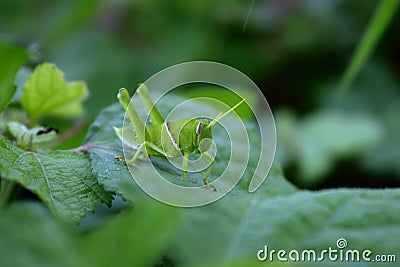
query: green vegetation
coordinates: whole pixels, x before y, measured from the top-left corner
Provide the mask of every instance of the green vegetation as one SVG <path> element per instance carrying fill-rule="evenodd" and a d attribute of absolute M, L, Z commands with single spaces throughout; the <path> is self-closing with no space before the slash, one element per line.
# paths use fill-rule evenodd
<path fill-rule="evenodd" d="M 374 255 L 395 255 L 400 261 L 400 188 L 400 133 L 399 34 L 398 1 L 383 0 L 378 4 L 374 1 L 295 1 L 285 4 L 281 1 L 255 2 L 247 20 L 251 1 L 107 1 L 71 1 L 64 3 L 45 0 L 40 4 L 29 1 L 1 1 L 0 24 L 0 266 L 264 266 L 352 266 L 358 263 L 324 261 L 320 263 L 300 262 L 258 262 L 256 253 L 266 245 L 271 249 L 296 250 L 337 248 L 336 241 L 345 237 L 348 249 L 371 250 Z M 171 65 L 190 60 L 210 60 L 225 63 L 241 70 L 254 80 L 263 91 L 275 115 L 278 139 L 275 161 L 265 183 L 252 195 L 247 189 L 258 159 L 258 130 L 247 107 L 237 108 L 250 136 L 250 161 L 240 182 L 227 196 L 211 204 L 195 208 L 178 208 L 163 204 L 146 195 L 134 181 L 125 163 L 114 158 L 123 155 L 122 145 L 113 128 L 122 126 L 124 111 L 115 98 L 119 88 L 126 87 L 132 92 L 138 84 L 156 72 Z M 166 95 L 157 105 L 163 115 L 188 97 L 211 96 L 231 104 L 237 103 L 237 97 L 209 85 L 200 84 L 192 87 L 179 88 L 172 94 Z M 213 138 L 220 148 L 211 180 L 224 170 L 229 161 L 229 140 L 221 129 L 216 126 Z M 158 157 L 154 164 L 168 180 L 181 185 L 202 185 L 202 173 L 189 175 L 187 183 L 177 179 L 182 173 Z M 250 94 L 245 98 L 254 104 L 258 101 Z M 381 266 L 397 266 L 393 261 Z M 239 169 L 241 162 L 231 162 Z M 215 109 L 205 104 L 202 109 Z"/>

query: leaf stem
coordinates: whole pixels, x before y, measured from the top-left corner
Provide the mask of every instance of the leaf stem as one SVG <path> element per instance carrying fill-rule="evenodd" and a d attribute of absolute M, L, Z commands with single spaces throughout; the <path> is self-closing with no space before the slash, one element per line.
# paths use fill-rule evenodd
<path fill-rule="evenodd" d="M 64 133 L 60 135 L 57 139 L 52 142 L 51 147 L 53 147 L 61 144 L 67 140 L 77 135 L 86 125 L 86 120 L 79 120 L 73 124 L 72 128 L 71 128 Z"/>
<path fill-rule="evenodd" d="M 112 150 L 119 151 L 121 150 L 116 148 L 105 146 L 96 145 L 91 143 L 87 143 L 75 148 L 70 150 L 73 151 L 78 152 L 87 151 L 93 149 L 97 149 Z"/>
<path fill-rule="evenodd" d="M 347 90 L 371 54 L 374 48 L 379 40 L 382 36 L 385 30 L 394 16 L 399 5 L 400 1 L 396 0 L 382 0 L 377 7 L 375 12 L 367 27 L 367 28 L 356 49 L 348 65 L 343 74 L 339 83 L 339 90 Z"/>
<path fill-rule="evenodd" d="M 15 186 L 16 185 L 15 182 L 4 179 L 1 179 L 0 196 L 0 207 L 3 207 L 8 201 L 10 197 L 11 196 Z"/>

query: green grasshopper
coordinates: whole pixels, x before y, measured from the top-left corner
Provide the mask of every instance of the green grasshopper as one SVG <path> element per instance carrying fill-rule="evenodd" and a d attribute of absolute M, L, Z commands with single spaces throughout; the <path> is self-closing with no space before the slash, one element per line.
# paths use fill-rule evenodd
<path fill-rule="evenodd" d="M 125 159 L 126 164 L 133 164 L 142 152 L 146 156 L 151 155 L 172 158 L 183 156 L 182 168 L 184 182 L 187 178 L 188 160 L 191 153 L 201 154 L 204 158 L 210 162 L 210 166 L 203 179 L 204 185 L 213 187 L 215 192 L 216 187 L 208 183 L 207 180 L 213 169 L 214 165 L 214 160 L 206 151 L 211 147 L 212 131 L 212 126 L 225 116 L 238 107 L 245 99 L 242 100 L 229 110 L 227 112 L 218 114 L 212 121 L 205 119 L 187 118 L 167 122 L 156 107 L 151 98 L 145 85 L 143 84 L 136 90 L 140 97 L 146 110 L 149 114 L 152 124 L 145 127 L 132 104 L 130 104 L 130 96 L 128 92 L 125 88 L 120 89 L 117 97 L 125 110 L 128 117 L 134 129 L 134 131 L 114 127 L 117 135 L 122 139 L 122 131 L 124 131 L 124 136 L 131 140 L 135 139 L 138 143 L 137 149 L 132 159 Z"/>

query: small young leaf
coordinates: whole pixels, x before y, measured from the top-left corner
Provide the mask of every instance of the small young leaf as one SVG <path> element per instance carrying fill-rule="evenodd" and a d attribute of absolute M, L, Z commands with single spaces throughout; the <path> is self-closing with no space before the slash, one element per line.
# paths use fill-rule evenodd
<path fill-rule="evenodd" d="M 47 153 L 34 153 L 25 151 L 15 145 L 0 135 L 0 171 L 3 178 L 18 182 L 26 188 L 37 194 L 50 209 L 54 213 L 64 221 L 78 223 L 87 211 L 93 211 L 94 205 L 98 202 L 103 202 L 110 206 L 112 197 L 110 193 L 107 193 L 104 189 L 91 174 L 90 161 L 84 154 L 71 151 L 55 151 Z"/>
<path fill-rule="evenodd" d="M 72 82 L 68 83 L 64 80 L 63 73 L 53 64 L 45 63 L 36 67 L 32 75 L 28 79 L 23 89 L 23 93 L 21 97 L 21 103 L 31 119 L 36 119 L 42 116 L 58 116 L 67 117 L 81 115 L 83 110 L 80 102 L 88 95 L 88 90 L 85 83 L 81 82 Z"/>
<path fill-rule="evenodd" d="M 17 72 L 20 67 L 29 59 L 29 55 L 26 50 L 17 48 L 3 42 L 0 42 L 0 112 L 3 110 L 12 98 L 16 90 L 16 87 L 14 83 Z"/>
<path fill-rule="evenodd" d="M 24 125 L 15 121 L 11 121 L 6 123 L 3 131 L 5 131 L 15 139 L 19 147 L 24 149 L 35 150 L 45 150 L 45 145 L 50 142 L 54 140 L 57 136 L 57 130 L 52 128 L 36 127 L 29 129 Z"/>

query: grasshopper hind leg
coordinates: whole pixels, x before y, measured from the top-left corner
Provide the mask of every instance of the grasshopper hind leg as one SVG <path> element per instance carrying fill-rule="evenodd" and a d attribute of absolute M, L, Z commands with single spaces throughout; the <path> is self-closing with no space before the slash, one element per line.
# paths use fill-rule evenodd
<path fill-rule="evenodd" d="M 183 176 L 183 180 L 185 181 L 187 180 L 187 176 L 188 162 L 189 154 L 184 154 L 183 159 L 182 166 Z"/>
<path fill-rule="evenodd" d="M 133 157 L 131 158 L 133 159 L 127 160 L 125 158 L 125 162 L 128 164 L 133 164 L 138 158 L 140 154 L 145 148 L 145 143 L 142 143 L 138 148 Z"/>
<path fill-rule="evenodd" d="M 121 156 L 115 156 L 114 159 L 119 161 L 123 161 L 127 164 L 133 164 L 139 157 L 141 152 L 143 151 L 145 143 L 144 143 L 140 145 L 134 155 L 131 159 L 126 159 L 125 157 Z"/>

